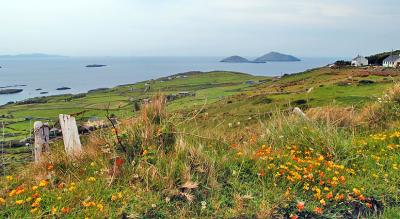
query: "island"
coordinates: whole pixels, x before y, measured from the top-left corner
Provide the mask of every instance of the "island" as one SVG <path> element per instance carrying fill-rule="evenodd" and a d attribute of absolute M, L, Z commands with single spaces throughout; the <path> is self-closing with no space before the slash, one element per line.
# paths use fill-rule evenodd
<path fill-rule="evenodd" d="M 57 90 L 68 90 L 72 88 L 67 87 L 61 87 L 56 89 Z"/>
<path fill-rule="evenodd" d="M 98 64 L 92 64 L 90 65 L 86 65 L 87 68 L 93 68 L 100 67 L 104 67 L 108 65 Z"/>
<path fill-rule="evenodd" d="M 14 94 L 19 93 L 23 91 L 23 89 L 2 89 L 4 90 L 0 90 L 0 95 L 3 94 Z"/>
<path fill-rule="evenodd" d="M 254 62 L 258 62 L 256 63 L 263 62 L 290 62 L 301 61 L 300 59 L 294 56 L 280 53 L 278 52 L 270 52 L 254 60 Z"/>
<path fill-rule="evenodd" d="M 236 56 L 231 56 L 220 61 L 220 62 L 233 63 L 247 63 L 251 62 L 247 59 L 240 56 L 234 55 Z"/>

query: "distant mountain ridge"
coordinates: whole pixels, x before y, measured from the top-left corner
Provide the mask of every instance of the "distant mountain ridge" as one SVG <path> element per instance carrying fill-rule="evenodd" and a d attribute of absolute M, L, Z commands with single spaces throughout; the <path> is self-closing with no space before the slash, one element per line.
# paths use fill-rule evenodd
<path fill-rule="evenodd" d="M 25 54 L 9 55 L 0 55 L 0 58 L 61 58 L 66 57 L 68 56 L 57 55 L 49 54 L 37 53 L 33 53 L 31 54 Z"/>
<path fill-rule="evenodd" d="M 280 53 L 278 52 L 270 52 L 254 60 L 254 62 L 269 62 L 286 61 L 290 62 L 297 61 L 301 61 L 300 59 L 294 56 Z"/>

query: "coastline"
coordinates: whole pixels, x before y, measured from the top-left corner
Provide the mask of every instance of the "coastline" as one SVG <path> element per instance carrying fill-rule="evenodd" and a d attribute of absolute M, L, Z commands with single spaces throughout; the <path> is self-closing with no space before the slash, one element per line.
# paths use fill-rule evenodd
<path fill-rule="evenodd" d="M 0 86 L 26 84 L 23 92 L 13 95 L 6 95 L 0 96 L 0 106 L 8 102 L 22 101 L 31 98 L 56 95 L 85 93 L 96 88 L 113 87 L 169 76 L 181 72 L 198 71 L 207 72 L 217 70 L 224 70 L 234 72 L 244 72 L 252 75 L 265 76 L 279 76 L 286 74 L 301 72 L 313 68 L 326 65 L 338 58 L 302 58 L 303 61 L 299 62 L 286 63 L 280 62 L 260 64 L 254 64 L 220 63 L 218 57 L 184 57 L 180 58 L 166 57 L 159 58 L 155 57 L 136 57 L 114 58 L 78 58 L 70 57 L 66 59 L 62 58 L 58 59 L 42 59 L 0 60 L 3 67 L 0 71 L 3 80 L 0 82 Z M 84 68 L 89 63 L 106 63 L 109 65 L 105 68 Z M 55 89 L 63 86 L 73 88 L 67 92 L 57 91 Z M 37 88 L 42 88 L 41 92 L 48 92 L 48 94 L 40 94 Z"/>

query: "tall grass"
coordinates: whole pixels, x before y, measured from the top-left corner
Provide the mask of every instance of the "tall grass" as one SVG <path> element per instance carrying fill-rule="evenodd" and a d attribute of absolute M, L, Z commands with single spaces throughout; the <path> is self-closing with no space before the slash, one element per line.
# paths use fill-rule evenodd
<path fill-rule="evenodd" d="M 311 109 L 307 112 L 308 119 L 297 117 L 286 112 L 275 112 L 266 119 L 255 120 L 230 126 L 220 123 L 211 130 L 202 130 L 202 123 L 209 121 L 195 118 L 186 119 L 167 112 L 165 106 L 166 102 L 162 95 L 155 96 L 149 104 L 142 106 L 137 117 L 120 121 L 115 130 L 98 130 L 85 140 L 83 155 L 73 160 L 65 155 L 61 144 L 53 144 L 52 154 L 43 163 L 28 166 L 9 179 L 1 181 L 0 197 L 4 198 L 4 204 L 0 201 L 0 216 L 6 218 L 44 217 L 67 218 L 88 217 L 99 218 L 282 218 L 296 216 L 304 218 L 353 218 L 379 215 L 387 208 L 387 215 L 394 215 L 398 207 L 400 178 L 396 169 L 400 158 L 400 134 L 390 129 L 397 120 L 399 87 L 395 88 L 387 93 L 388 99 L 359 110 L 328 106 L 323 108 Z M 36 192 L 43 201 L 35 208 L 30 199 Z M 17 187 L 25 189 L 23 193 L 13 196 L 8 195 Z M 332 184 L 333 178 L 340 178 L 340 184 Z M 49 183 L 33 190 L 43 180 Z M 363 128 L 355 121 L 364 121 Z M 298 207 L 299 203 L 305 203 L 304 209 Z M 24 200 L 24 204 L 15 204 L 20 200 Z"/>

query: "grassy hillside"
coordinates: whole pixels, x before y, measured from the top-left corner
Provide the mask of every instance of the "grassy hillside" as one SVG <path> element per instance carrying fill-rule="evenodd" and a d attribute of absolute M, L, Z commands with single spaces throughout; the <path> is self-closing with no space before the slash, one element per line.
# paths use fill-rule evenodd
<path fill-rule="evenodd" d="M 196 73 L 168 81 L 163 79 L 122 86 L 105 91 L 90 93 L 84 97 L 75 99 L 68 95 L 48 98 L 46 103 L 11 105 L 3 107 L 0 114 L 14 115 L 3 120 L 12 123 L 13 127 L 8 133 L 18 132 L 23 133 L 29 130 L 29 121 L 23 121 L 27 115 L 54 121 L 58 113 L 74 113 L 88 110 L 78 117 L 85 121 L 91 116 L 103 117 L 107 108 L 121 120 L 116 129 L 102 129 L 82 137 L 84 152 L 80 157 L 70 158 L 64 153 L 62 142 L 56 140 L 51 146 L 51 154 L 41 163 L 13 167 L 13 172 L 7 172 L 0 182 L 0 216 L 7 218 L 27 218 L 31 217 L 60 218 L 272 218 L 398 218 L 400 210 L 399 192 L 400 178 L 398 172 L 400 157 L 399 111 L 400 88 L 396 83 L 400 74 L 399 70 L 376 68 L 344 68 L 338 69 L 321 68 L 280 78 L 268 78 L 228 72 Z M 166 102 L 163 95 L 174 94 L 183 91 L 195 92 L 196 96 L 189 96 Z M 13 148 L 8 155 L 14 157 L 9 162 L 14 162 L 22 157 L 29 158 L 30 154 L 17 152 L 21 148 Z M 153 102 L 141 106 L 141 110 L 133 112 L 134 102 L 153 96 Z M 291 113 L 294 106 L 303 108 L 308 118 L 302 118 Z M 263 81 L 254 84 L 246 81 Z"/>

